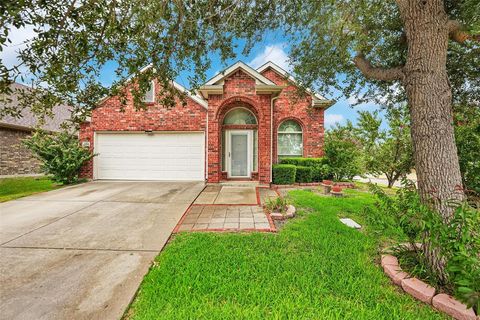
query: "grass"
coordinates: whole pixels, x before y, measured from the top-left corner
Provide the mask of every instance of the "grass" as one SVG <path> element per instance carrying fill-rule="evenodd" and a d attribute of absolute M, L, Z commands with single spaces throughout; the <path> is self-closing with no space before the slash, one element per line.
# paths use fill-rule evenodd
<path fill-rule="evenodd" d="M 380 244 L 389 236 L 395 237 L 398 231 L 373 225 L 360 232 L 349 228 L 338 222 L 338 216 L 350 216 L 365 224 L 368 219 L 366 215 L 376 212 L 372 208 L 373 196 L 365 192 L 348 190 L 345 198 L 323 197 L 307 191 L 292 191 L 291 196 L 299 211 L 299 217 L 287 223 L 278 234 L 256 233 L 223 234 L 213 233 L 181 233 L 171 242 L 158 257 L 141 285 L 138 294 L 126 316 L 132 319 L 444 319 L 430 307 L 416 301 L 393 286 L 378 265 Z M 378 237 L 379 231 L 386 235 Z"/>
<path fill-rule="evenodd" d="M 20 177 L 18 178 L 6 178 L 0 179 L 0 202 L 4 202 L 37 193 L 52 190 L 58 188 L 59 186 L 49 179 L 45 177 Z"/>

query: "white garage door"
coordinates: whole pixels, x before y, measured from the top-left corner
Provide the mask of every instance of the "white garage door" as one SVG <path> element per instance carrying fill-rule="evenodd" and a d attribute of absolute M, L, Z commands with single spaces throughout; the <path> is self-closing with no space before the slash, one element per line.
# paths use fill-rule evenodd
<path fill-rule="evenodd" d="M 152 134 L 140 133 L 96 133 L 95 151 L 98 155 L 94 159 L 95 179 L 145 180 L 204 180 L 204 158 L 205 154 L 203 133 L 156 133 Z"/>

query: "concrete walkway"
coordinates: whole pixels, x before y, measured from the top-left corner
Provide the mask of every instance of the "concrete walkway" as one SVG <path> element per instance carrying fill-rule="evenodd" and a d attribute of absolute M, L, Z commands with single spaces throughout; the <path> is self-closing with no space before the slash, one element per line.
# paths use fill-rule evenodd
<path fill-rule="evenodd" d="M 202 182 L 105 182 L 101 181 L 83 184 L 0 204 L 0 319 L 117 319 L 122 316 L 154 258 L 163 247 L 180 218 L 204 187 Z"/>

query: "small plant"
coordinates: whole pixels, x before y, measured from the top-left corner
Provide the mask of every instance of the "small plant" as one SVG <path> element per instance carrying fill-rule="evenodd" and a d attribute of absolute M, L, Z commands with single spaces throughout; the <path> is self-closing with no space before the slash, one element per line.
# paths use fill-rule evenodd
<path fill-rule="evenodd" d="M 77 182 L 80 169 L 84 162 L 90 160 L 93 156 L 88 150 L 80 146 L 76 137 L 68 132 L 48 133 L 41 131 L 37 131 L 30 137 L 24 140 L 25 144 L 42 163 L 42 169 L 44 173 L 51 176 L 54 181 L 64 184 L 68 184 Z"/>
<path fill-rule="evenodd" d="M 285 214 L 290 203 L 288 198 L 286 197 L 278 196 L 280 197 L 266 199 L 264 206 L 270 213 L 275 212 L 279 212 L 283 214 Z"/>

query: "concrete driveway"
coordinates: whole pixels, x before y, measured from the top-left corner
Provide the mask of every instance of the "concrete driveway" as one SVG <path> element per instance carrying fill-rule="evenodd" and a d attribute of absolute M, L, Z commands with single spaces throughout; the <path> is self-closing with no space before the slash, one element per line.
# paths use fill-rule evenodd
<path fill-rule="evenodd" d="M 97 181 L 36 195 L 0 204 L 0 319 L 119 319 L 130 302 L 152 261 L 165 244 L 182 215 L 204 187 L 203 182 L 115 182 Z"/>

